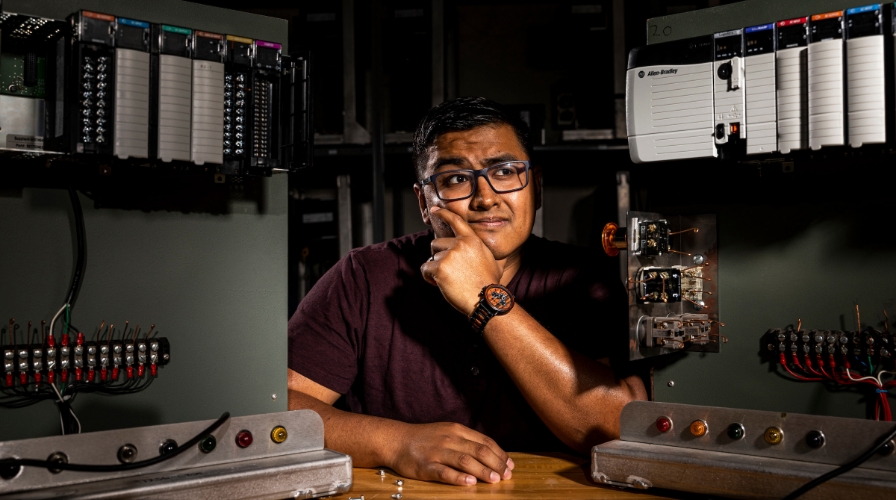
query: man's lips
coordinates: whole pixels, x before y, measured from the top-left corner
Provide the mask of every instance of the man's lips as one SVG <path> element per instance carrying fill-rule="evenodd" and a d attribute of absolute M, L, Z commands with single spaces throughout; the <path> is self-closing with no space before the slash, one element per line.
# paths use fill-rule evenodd
<path fill-rule="evenodd" d="M 509 222 L 509 219 L 505 218 L 497 217 L 489 217 L 480 219 L 468 221 L 468 224 L 488 228 L 495 228 L 500 227 Z"/>

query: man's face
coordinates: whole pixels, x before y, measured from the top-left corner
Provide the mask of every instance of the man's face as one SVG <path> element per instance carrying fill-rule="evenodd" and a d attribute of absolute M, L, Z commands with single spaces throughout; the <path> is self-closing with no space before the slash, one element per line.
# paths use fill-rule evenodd
<path fill-rule="evenodd" d="M 461 200 L 446 202 L 439 199 L 432 184 L 421 187 L 414 185 L 424 223 L 433 226 L 436 237 L 454 237 L 450 227 L 430 217 L 429 207 L 435 206 L 447 209 L 462 217 L 491 251 L 497 260 L 502 260 L 516 253 L 529 236 L 533 227 L 537 202 L 537 188 L 540 178 L 530 169 L 528 186 L 522 190 L 500 194 L 494 192 L 484 176 L 477 179 L 476 189 L 472 197 Z M 504 161 L 529 159 L 511 125 L 487 125 L 469 130 L 442 134 L 429 149 L 425 178 L 443 171 L 462 169 L 479 170 Z"/>

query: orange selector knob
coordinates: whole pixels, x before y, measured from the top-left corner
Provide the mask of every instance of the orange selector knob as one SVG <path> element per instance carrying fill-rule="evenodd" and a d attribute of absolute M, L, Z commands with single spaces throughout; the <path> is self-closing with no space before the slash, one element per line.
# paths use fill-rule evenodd
<path fill-rule="evenodd" d="M 627 235 L 626 228 L 620 228 L 616 223 L 610 222 L 603 227 L 601 237 L 601 241 L 603 249 L 608 256 L 614 257 L 619 255 L 621 249 L 627 248 Z"/>

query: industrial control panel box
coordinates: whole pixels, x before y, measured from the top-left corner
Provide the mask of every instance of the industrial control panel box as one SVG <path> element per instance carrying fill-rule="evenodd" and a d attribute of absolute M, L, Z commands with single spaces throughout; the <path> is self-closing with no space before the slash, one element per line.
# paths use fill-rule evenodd
<path fill-rule="evenodd" d="M 0 75 L 12 81 L 20 57 L 26 75 L 21 85 L 6 86 L 16 97 L 0 99 L 1 130 L 11 131 L 22 145 L 0 143 L 0 152 L 24 150 L 90 157 L 100 161 L 136 165 L 166 165 L 176 169 L 194 167 L 224 175 L 269 175 L 276 171 L 292 171 L 310 165 L 312 158 L 310 62 L 308 54 L 285 56 L 280 43 L 245 37 L 238 33 L 218 33 L 195 29 L 187 23 L 173 24 L 148 17 L 142 19 L 120 16 L 117 11 L 99 12 L 81 8 L 64 19 L 41 18 L 25 14 L 3 13 L 0 28 L 4 38 L 0 51 L 11 62 L 0 65 Z"/>
<path fill-rule="evenodd" d="M 733 27 L 728 20 L 723 31 L 636 48 L 630 53 L 626 97 L 628 138 L 632 161 L 640 162 L 717 157 L 724 159 L 746 160 L 753 155 L 768 154 L 790 155 L 795 152 L 855 148 L 892 142 L 896 101 L 893 43 L 886 38 L 894 35 L 893 4 L 878 3 L 819 13 L 809 3 L 757 11 L 746 17 L 752 21 L 763 19 L 763 24 Z M 703 107 L 712 108 L 712 143 L 707 145 Z M 801 16 L 781 19 L 758 17 L 771 10 L 791 13 L 800 12 Z M 709 57 L 712 64 L 708 80 L 702 65 Z M 711 52 L 699 50 L 705 40 L 710 38 Z"/>

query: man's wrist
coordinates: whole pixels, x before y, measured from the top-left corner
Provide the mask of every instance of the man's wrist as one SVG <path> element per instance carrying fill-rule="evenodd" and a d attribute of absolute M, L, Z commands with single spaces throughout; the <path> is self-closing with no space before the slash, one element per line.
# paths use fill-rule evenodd
<path fill-rule="evenodd" d="M 514 296 L 507 288 L 502 285 L 495 283 L 483 287 L 479 294 L 479 301 L 469 317 L 471 328 L 477 333 L 482 335 L 487 324 L 496 316 L 504 315 L 511 311 L 515 302 Z"/>

